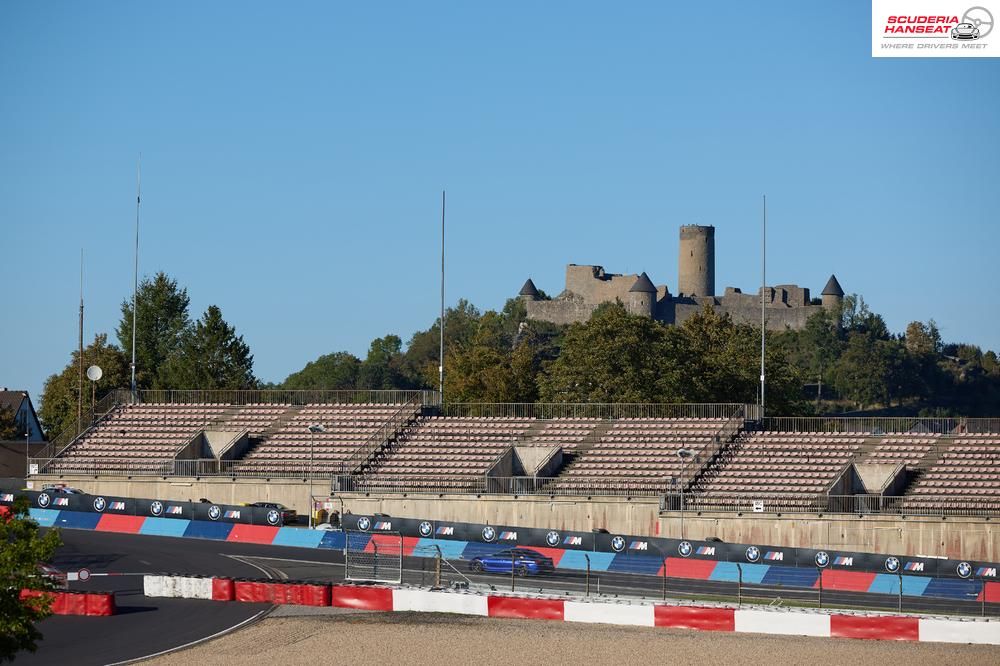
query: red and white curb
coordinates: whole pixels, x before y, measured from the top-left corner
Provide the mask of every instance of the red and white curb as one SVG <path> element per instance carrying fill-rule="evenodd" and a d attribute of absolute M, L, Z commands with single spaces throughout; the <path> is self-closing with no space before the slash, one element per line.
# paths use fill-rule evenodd
<path fill-rule="evenodd" d="M 212 578 L 165 576 L 146 576 L 143 583 L 146 596 L 162 596 L 233 601 L 288 603 L 382 611 L 416 611 L 505 618 L 539 619 L 560 621 L 779 635 L 1000 645 L 1000 619 L 924 617 L 882 614 L 858 614 L 792 609 L 763 608 L 745 609 L 717 606 L 698 606 L 637 602 L 605 602 L 531 596 L 503 595 L 383 587 L 267 581 L 246 581 Z"/>

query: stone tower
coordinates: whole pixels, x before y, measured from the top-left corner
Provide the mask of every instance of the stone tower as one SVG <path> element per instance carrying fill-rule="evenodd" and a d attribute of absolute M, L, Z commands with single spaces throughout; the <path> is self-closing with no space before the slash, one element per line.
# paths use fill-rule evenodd
<path fill-rule="evenodd" d="M 843 302 L 844 292 L 835 275 L 831 275 L 821 294 L 823 308 L 829 311 L 835 311 L 839 309 Z"/>
<path fill-rule="evenodd" d="M 528 278 L 522 287 L 519 293 L 519 297 L 524 301 L 534 301 L 539 299 L 539 293 L 532 280 Z"/>
<path fill-rule="evenodd" d="M 648 317 L 653 316 L 657 290 L 645 272 L 643 272 L 636 281 L 629 291 L 629 296 L 628 311 L 632 314 Z"/>
<path fill-rule="evenodd" d="M 714 226 L 685 225 L 680 227 L 679 259 L 678 264 L 678 294 L 684 296 L 715 296 L 715 267 Z"/>

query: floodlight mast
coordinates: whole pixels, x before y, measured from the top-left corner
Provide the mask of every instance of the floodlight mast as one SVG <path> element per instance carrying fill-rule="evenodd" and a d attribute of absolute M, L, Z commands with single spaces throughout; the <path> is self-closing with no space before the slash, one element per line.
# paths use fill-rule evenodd
<path fill-rule="evenodd" d="M 444 338 L 445 316 L 445 219 L 446 193 L 443 189 L 442 194 L 441 217 L 441 273 L 440 296 L 440 318 L 439 377 L 439 400 L 443 407 L 444 397 L 443 387 L 444 367 Z"/>
<path fill-rule="evenodd" d="M 139 229 L 141 194 L 141 152 L 137 164 L 137 187 L 136 210 L 135 241 L 133 298 L 132 304 L 133 314 L 132 346 L 131 371 L 131 389 L 132 401 L 135 402 L 137 398 L 136 375 L 136 340 L 137 318 L 137 297 L 138 273 Z"/>
<path fill-rule="evenodd" d="M 761 300 L 761 345 L 760 368 L 760 412 L 759 417 L 762 423 L 765 415 L 765 301 L 766 279 L 766 195 L 763 195 L 762 222 L 762 269 Z"/>

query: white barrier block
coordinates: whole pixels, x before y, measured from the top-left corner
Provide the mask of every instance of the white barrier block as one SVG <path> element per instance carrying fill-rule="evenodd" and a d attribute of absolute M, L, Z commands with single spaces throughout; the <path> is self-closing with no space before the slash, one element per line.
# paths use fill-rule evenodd
<path fill-rule="evenodd" d="M 776 612 L 749 610 L 735 610 L 735 632 L 741 632 L 786 635 L 793 635 L 831 637 L 830 616 L 823 614 L 788 612 Z"/>
<path fill-rule="evenodd" d="M 654 626 L 654 607 L 650 605 L 636 605 L 576 602 L 566 601 L 564 605 L 564 621 L 574 622 L 597 623 L 624 625 L 645 626 L 650 627 Z"/>
<path fill-rule="evenodd" d="M 202 599 L 212 600 L 212 582 L 210 578 L 188 577 L 177 577 L 178 595 L 183 598 Z"/>
<path fill-rule="evenodd" d="M 179 596 L 178 589 L 178 578 L 174 576 L 164 576 L 162 584 L 162 596 L 174 598 Z"/>
<path fill-rule="evenodd" d="M 484 616 L 488 616 L 488 601 L 486 596 L 479 595 L 404 589 L 393 589 L 393 611 L 410 611 L 437 612 Z"/>
<path fill-rule="evenodd" d="M 143 575 L 143 587 L 144 595 L 150 597 L 161 597 L 166 596 L 164 593 L 164 576 L 150 575 Z"/>
<path fill-rule="evenodd" d="M 1000 645 L 1000 621 L 962 621 L 938 619 L 928 619 L 920 618 L 919 623 L 919 640 L 926 642 L 970 643 Z"/>

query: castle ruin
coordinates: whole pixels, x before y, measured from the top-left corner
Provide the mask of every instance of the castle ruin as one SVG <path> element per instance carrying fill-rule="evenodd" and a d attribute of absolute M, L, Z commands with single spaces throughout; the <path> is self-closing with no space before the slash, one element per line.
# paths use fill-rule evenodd
<path fill-rule="evenodd" d="M 650 317 L 668 324 L 679 324 L 708 304 L 719 314 L 728 313 L 735 322 L 759 325 L 761 313 L 761 292 L 744 294 L 739 288 L 727 287 L 722 295 L 715 295 L 715 230 L 713 226 L 686 225 L 680 227 L 678 270 L 678 294 L 672 295 L 666 285 L 655 286 L 646 273 L 628 275 L 607 273 L 602 266 L 568 264 L 566 271 L 565 290 L 555 299 L 543 300 L 531 279 L 526 280 L 519 294 L 526 307 L 528 318 L 560 324 L 586 321 L 601 303 L 619 301 L 633 314 Z M 842 304 L 844 293 L 836 277 L 832 274 L 821 293 L 821 298 L 814 301 L 810 296 L 810 290 L 796 285 L 779 285 L 763 289 L 766 323 L 768 330 L 802 329 L 811 315 L 823 309 L 838 310 Z"/>

